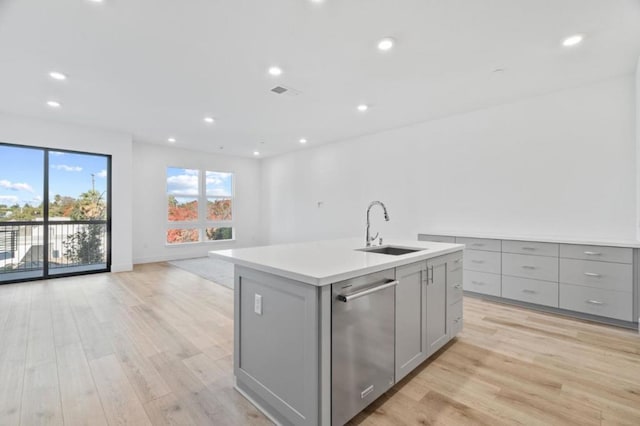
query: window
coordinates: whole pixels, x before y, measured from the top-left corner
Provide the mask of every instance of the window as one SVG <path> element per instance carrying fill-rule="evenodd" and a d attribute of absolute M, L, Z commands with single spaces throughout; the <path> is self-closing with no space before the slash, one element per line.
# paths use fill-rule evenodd
<path fill-rule="evenodd" d="M 34 279 L 109 271 L 111 254 L 110 181 L 111 158 L 105 155 L 13 145 L 0 143 L 0 283 L 24 281 Z"/>
<path fill-rule="evenodd" d="M 206 171 L 192 169 L 169 167 L 167 171 L 167 205 L 168 223 L 166 233 L 166 242 L 170 245 L 176 244 L 230 240 L 234 239 L 233 218 L 233 174 L 224 172 Z"/>

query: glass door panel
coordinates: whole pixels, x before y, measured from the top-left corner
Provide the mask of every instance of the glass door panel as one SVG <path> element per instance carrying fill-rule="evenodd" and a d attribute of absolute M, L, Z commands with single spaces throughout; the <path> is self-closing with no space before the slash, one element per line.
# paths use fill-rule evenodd
<path fill-rule="evenodd" d="M 107 266 L 108 240 L 107 236 L 108 194 L 108 158 L 104 156 L 76 153 L 50 151 L 48 160 L 49 166 L 48 184 L 49 194 L 48 214 L 49 232 L 49 254 L 48 271 L 51 275 L 100 270 L 105 270 Z"/>
<path fill-rule="evenodd" d="M 0 283 L 10 281 L 38 278 L 43 276 L 45 244 L 43 218 L 44 154 L 42 150 L 0 144 Z"/>

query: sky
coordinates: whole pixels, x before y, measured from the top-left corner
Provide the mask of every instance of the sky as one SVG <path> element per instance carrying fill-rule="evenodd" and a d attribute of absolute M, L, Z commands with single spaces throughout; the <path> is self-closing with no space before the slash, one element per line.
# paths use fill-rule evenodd
<path fill-rule="evenodd" d="M 190 196 L 194 199 L 198 197 L 199 191 L 200 172 L 197 170 L 169 167 L 167 170 L 167 193 L 176 196 L 179 202 L 187 201 L 187 197 Z M 206 171 L 206 191 L 208 196 L 232 196 L 233 175 L 231 173 Z"/>
<path fill-rule="evenodd" d="M 39 205 L 43 200 L 44 160 L 44 151 L 37 149 L 0 145 L 0 204 L 12 205 L 16 203 L 22 205 L 28 203 L 32 205 Z M 101 193 L 106 192 L 107 178 L 107 158 L 103 156 L 50 151 L 49 156 L 49 190 L 51 202 L 55 194 L 77 198 L 82 193 L 92 189 L 92 181 L 91 174 L 95 174 L 95 189 Z"/>

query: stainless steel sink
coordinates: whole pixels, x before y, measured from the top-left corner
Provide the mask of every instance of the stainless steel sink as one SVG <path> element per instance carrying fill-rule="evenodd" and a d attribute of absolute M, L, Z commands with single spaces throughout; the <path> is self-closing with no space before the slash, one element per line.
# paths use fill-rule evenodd
<path fill-rule="evenodd" d="M 373 253 L 390 255 L 394 255 L 394 256 L 407 254 L 419 251 L 428 250 L 426 249 L 410 248 L 404 247 L 392 246 L 388 246 L 368 247 L 369 248 L 356 249 L 357 251 L 361 251 Z"/>

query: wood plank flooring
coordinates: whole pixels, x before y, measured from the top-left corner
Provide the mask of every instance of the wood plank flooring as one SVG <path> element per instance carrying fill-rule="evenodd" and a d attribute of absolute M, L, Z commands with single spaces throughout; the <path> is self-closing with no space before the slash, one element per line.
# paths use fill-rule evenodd
<path fill-rule="evenodd" d="M 0 425 L 271 425 L 263 415 L 234 390 L 231 366 L 233 341 L 233 291 L 164 263 L 136 266 L 134 272 L 96 275 L 0 286 Z M 350 422 L 355 425 L 565 425 L 640 425 L 640 338 L 637 333 L 474 299 L 465 298 L 465 332 Z"/>

